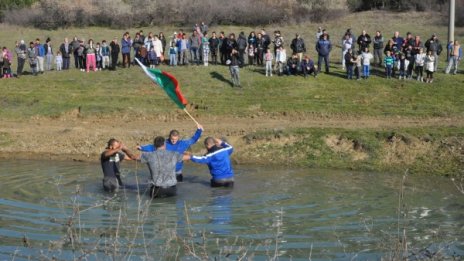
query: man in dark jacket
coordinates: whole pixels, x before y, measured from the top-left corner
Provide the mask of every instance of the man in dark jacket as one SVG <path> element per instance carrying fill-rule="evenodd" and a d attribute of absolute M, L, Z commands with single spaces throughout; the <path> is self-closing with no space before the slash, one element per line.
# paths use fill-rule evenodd
<path fill-rule="evenodd" d="M 325 72 L 329 74 L 329 56 L 332 49 L 331 41 L 327 39 L 327 35 L 323 35 L 321 39 L 316 43 L 316 50 L 318 53 L 318 70 L 320 73 L 321 69 L 321 64 L 323 59 L 325 63 Z"/>
<path fill-rule="evenodd" d="M 124 186 L 120 176 L 120 162 L 123 160 L 135 160 L 136 156 L 131 153 L 121 142 L 113 138 L 108 141 L 105 151 L 101 153 L 100 159 L 103 172 L 104 176 L 103 181 L 103 186 L 104 190 L 108 192 L 112 192 L 117 191 L 119 187 Z"/>
<path fill-rule="evenodd" d="M 80 43 L 77 37 L 76 35 L 71 43 L 71 48 L 74 56 L 75 66 L 76 69 L 80 69 L 79 63 L 79 59 L 78 50 L 80 46 Z"/>
<path fill-rule="evenodd" d="M 243 66 L 245 63 L 244 59 L 246 51 L 247 45 L 247 40 L 245 36 L 244 32 L 240 32 L 239 36 L 236 41 L 237 45 L 237 48 L 239 56 L 240 66 Z"/>
<path fill-rule="evenodd" d="M 114 38 L 110 45 L 111 49 L 111 65 L 110 70 L 116 70 L 116 66 L 117 64 L 120 51 L 120 46 L 119 46 L 117 38 Z"/>
<path fill-rule="evenodd" d="M 365 50 L 367 47 L 368 49 L 371 42 L 371 38 L 369 34 L 364 30 L 363 30 L 361 35 L 359 36 L 357 40 L 358 46 L 360 51 L 363 50 Z"/>
<path fill-rule="evenodd" d="M 378 65 L 380 68 L 382 65 L 383 59 L 383 55 L 382 55 L 384 47 L 384 38 L 381 33 L 380 31 L 377 31 L 373 41 L 374 55 L 374 64 Z"/>
<path fill-rule="evenodd" d="M 70 43 L 69 45 L 68 38 L 65 38 L 63 43 L 59 46 L 61 47 L 59 48 L 62 55 L 63 63 L 63 68 L 61 69 L 65 70 L 69 69 L 70 62 L 70 58 L 72 51 L 72 47 Z"/>
<path fill-rule="evenodd" d="M 217 55 L 220 42 L 216 35 L 216 32 L 213 31 L 212 33 L 212 37 L 208 40 L 209 42 L 210 53 L 211 52 L 212 63 L 216 65 L 217 63 Z"/>
<path fill-rule="evenodd" d="M 303 53 L 306 52 L 306 49 L 304 41 L 300 36 L 298 33 L 297 33 L 295 38 L 292 41 L 290 46 L 293 52 L 293 54 L 296 54 L 298 58 L 299 62 L 301 62 L 302 61 Z"/>
<path fill-rule="evenodd" d="M 430 50 L 435 58 L 435 62 L 434 64 L 435 68 L 434 69 L 435 73 L 438 69 L 438 58 L 442 51 L 442 46 L 436 35 L 437 34 L 433 34 L 431 38 L 426 41 L 425 46 L 427 49 L 427 54 Z"/>

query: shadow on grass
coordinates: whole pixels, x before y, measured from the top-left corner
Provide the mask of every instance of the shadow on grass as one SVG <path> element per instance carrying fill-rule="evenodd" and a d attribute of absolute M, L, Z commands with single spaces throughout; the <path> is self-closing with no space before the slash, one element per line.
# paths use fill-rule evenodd
<path fill-rule="evenodd" d="M 212 78 L 223 82 L 228 84 L 233 87 L 233 82 L 231 80 L 227 79 L 221 74 L 215 71 L 211 72 L 210 73 L 210 74 Z"/>

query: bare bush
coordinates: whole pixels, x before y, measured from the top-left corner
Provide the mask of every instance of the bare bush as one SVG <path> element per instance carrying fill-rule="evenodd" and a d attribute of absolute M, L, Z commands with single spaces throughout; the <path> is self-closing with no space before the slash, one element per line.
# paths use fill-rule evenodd
<path fill-rule="evenodd" d="M 211 24 L 230 25 L 261 25 L 296 21 L 300 22 L 309 21 L 321 22 L 327 19 L 334 13 L 330 7 L 332 1 L 316 0 L 292 0 L 286 1 L 264 0 L 239 0 L 232 2 L 225 0 L 207 0 L 201 1 L 179 0 L 164 1 L 136 0 L 129 1 L 119 0 L 103 0 L 99 1 L 89 0 L 74 1 L 70 0 L 42 0 L 29 7 L 4 13 L 4 22 L 25 26 L 32 26 L 45 29 L 65 28 L 71 26 L 90 26 L 94 25 L 118 28 L 127 28 L 137 26 L 148 26 L 156 24 L 189 25 L 203 21 Z"/>

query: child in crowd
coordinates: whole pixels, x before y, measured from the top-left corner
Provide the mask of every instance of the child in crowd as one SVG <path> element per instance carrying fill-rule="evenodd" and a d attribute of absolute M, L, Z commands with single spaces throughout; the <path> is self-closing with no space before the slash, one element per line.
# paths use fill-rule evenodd
<path fill-rule="evenodd" d="M 177 66 L 177 47 L 175 46 L 175 42 L 171 42 L 169 50 L 170 67 L 171 66 Z"/>
<path fill-rule="evenodd" d="M 110 62 L 110 49 L 108 45 L 107 44 L 106 40 L 104 40 L 103 39 L 101 48 L 102 64 L 102 69 L 109 68 Z"/>
<path fill-rule="evenodd" d="M 273 55 L 269 47 L 266 51 L 265 56 L 264 54 L 265 66 L 266 66 L 265 69 L 266 76 L 272 76 L 272 67 Z"/>
<path fill-rule="evenodd" d="M 406 65 L 407 61 L 405 56 L 402 52 L 400 55 L 399 53 L 399 62 L 398 60 L 399 68 L 399 79 L 405 79 L 407 64 Z"/>
<path fill-rule="evenodd" d="M 150 68 L 155 68 L 157 63 L 157 57 L 156 53 L 154 49 L 154 46 L 152 45 L 148 53 L 148 57 L 150 64 Z"/>
<path fill-rule="evenodd" d="M 248 52 L 248 61 L 249 65 L 254 65 L 255 52 L 255 48 L 253 44 L 250 44 L 248 47 L 247 54 Z"/>
<path fill-rule="evenodd" d="M 27 50 L 28 60 L 29 58 L 29 64 L 31 69 L 31 73 L 35 76 L 37 75 L 38 70 L 37 65 L 38 61 L 36 51 L 35 53 L 34 43 L 32 42 L 30 42 L 30 46 Z"/>
<path fill-rule="evenodd" d="M 99 42 L 97 42 L 96 45 L 95 49 L 96 63 L 97 70 L 101 70 L 102 68 L 102 61 L 101 46 Z"/>
<path fill-rule="evenodd" d="M 351 62 L 353 63 L 354 69 L 354 73 L 356 77 L 357 80 L 360 80 L 360 74 L 362 62 L 361 55 L 359 55 L 353 54 Z"/>
<path fill-rule="evenodd" d="M 59 71 L 61 71 L 62 70 L 63 60 L 62 56 L 61 51 L 58 51 L 55 57 L 56 70 Z"/>
<path fill-rule="evenodd" d="M 287 62 L 286 51 L 283 46 L 280 46 L 276 51 L 276 62 L 275 66 L 276 66 L 275 70 L 280 77 L 283 73 L 283 70 L 286 63 Z"/>
<path fill-rule="evenodd" d="M 425 67 L 427 75 L 426 82 L 428 83 L 432 83 L 433 81 L 433 75 L 435 67 L 435 58 L 431 51 L 430 50 L 427 52 L 427 56 L 425 58 Z"/>
<path fill-rule="evenodd" d="M 392 56 L 390 51 L 387 51 L 384 60 L 385 69 L 386 73 L 386 78 L 389 79 L 392 77 L 392 73 L 395 60 L 393 56 Z"/>
<path fill-rule="evenodd" d="M 352 50 L 351 48 L 347 50 L 344 56 L 344 60 L 345 60 L 344 64 L 346 68 L 347 74 L 347 79 L 350 79 L 350 81 L 353 77 L 353 61 L 352 63 L 353 57 Z"/>
<path fill-rule="evenodd" d="M 372 58 L 373 60 L 373 55 L 370 53 L 368 48 L 365 48 L 361 55 L 363 67 L 363 75 L 364 79 L 368 79 L 370 75 L 370 65 Z"/>
<path fill-rule="evenodd" d="M 12 75 L 11 70 L 11 65 L 12 55 L 10 51 L 5 47 L 3 47 L 2 57 L 3 59 L 3 69 L 3 78 L 11 78 Z"/>
<path fill-rule="evenodd" d="M 419 53 L 415 55 L 415 66 L 416 64 L 415 70 L 416 68 L 417 81 L 423 82 L 423 66 L 424 68 L 426 54 L 423 52 L 423 48 L 419 48 Z"/>

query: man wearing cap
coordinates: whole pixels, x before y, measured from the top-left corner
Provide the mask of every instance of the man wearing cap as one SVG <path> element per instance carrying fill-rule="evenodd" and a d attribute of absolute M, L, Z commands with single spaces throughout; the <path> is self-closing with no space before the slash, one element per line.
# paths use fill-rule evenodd
<path fill-rule="evenodd" d="M 169 136 L 169 137 L 166 141 L 166 151 L 173 151 L 178 153 L 182 155 L 191 146 L 197 142 L 201 135 L 203 131 L 203 127 L 198 124 L 197 129 L 193 136 L 189 139 L 180 139 L 180 133 L 176 130 L 171 130 Z M 183 182 L 183 176 L 182 172 L 183 166 L 183 161 L 176 163 L 176 178 L 178 182 Z M 138 145 L 137 149 L 143 152 L 152 152 L 156 150 L 156 147 L 152 144 L 147 145 L 139 146 Z"/>
<path fill-rule="evenodd" d="M 436 72 L 438 69 L 438 58 L 442 51 L 442 46 L 436 35 L 437 34 L 433 34 L 431 38 L 426 41 L 425 46 L 427 49 L 427 54 L 430 50 L 432 53 L 432 54 L 435 58 L 434 71 Z"/>

